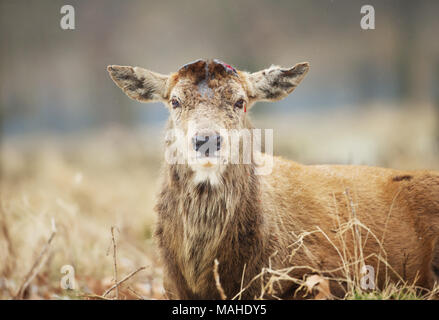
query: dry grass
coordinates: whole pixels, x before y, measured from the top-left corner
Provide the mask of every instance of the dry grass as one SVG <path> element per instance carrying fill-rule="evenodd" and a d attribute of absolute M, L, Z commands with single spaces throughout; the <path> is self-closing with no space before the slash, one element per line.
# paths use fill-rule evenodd
<path fill-rule="evenodd" d="M 113 225 L 120 231 L 117 235 L 118 249 L 117 255 L 119 275 L 123 275 L 144 266 L 149 266 L 142 273 L 129 280 L 128 284 L 132 290 L 147 298 L 161 298 L 163 293 L 161 271 L 152 241 L 153 226 L 155 218 L 153 211 L 156 181 L 158 176 L 158 161 L 140 139 L 132 140 L 133 136 L 116 130 L 102 134 L 90 134 L 86 140 L 60 141 L 42 137 L 31 140 L 17 140 L 5 142 L 2 147 L 2 176 L 0 212 L 0 298 L 5 299 L 14 297 L 51 233 L 51 219 L 56 220 L 57 234 L 51 244 L 46 260 L 35 279 L 23 294 L 24 298 L 56 298 L 65 296 L 74 297 L 75 293 L 63 291 L 60 287 L 61 274 L 60 270 L 63 265 L 73 265 L 79 293 L 100 295 L 113 284 L 113 244 L 110 230 Z M 120 298 L 136 298 L 126 287 L 120 291 Z"/>
<path fill-rule="evenodd" d="M 161 153 L 156 141 L 159 133 L 153 132 L 154 139 L 148 139 L 149 133 L 144 131 L 134 132 L 113 129 L 102 132 L 91 132 L 75 138 L 39 137 L 28 137 L 3 140 L 1 153 L 2 177 L 0 200 L 0 299 L 10 299 L 18 295 L 26 299 L 53 299 L 66 298 L 111 299 L 117 296 L 121 299 L 163 299 L 162 272 L 152 237 L 155 218 L 153 208 L 157 191 Z M 362 116 L 361 137 L 344 125 L 359 121 L 345 115 L 344 122 L 333 122 L 333 118 L 303 118 L 292 127 L 289 134 L 281 124 L 274 126 L 268 121 L 263 127 L 275 127 L 275 153 L 303 162 L 322 162 L 328 150 L 322 146 L 339 142 L 337 147 L 349 149 L 353 140 L 360 146 L 367 127 L 373 129 L 369 134 L 379 136 L 379 144 L 370 152 L 374 157 L 372 163 L 403 168 L 424 168 L 438 169 L 439 159 L 433 132 L 434 125 L 431 114 L 396 112 L 394 116 L 383 113 Z M 342 240 L 349 233 L 357 240 L 352 254 L 344 250 L 343 246 L 337 248 L 342 264 L 343 279 L 334 279 L 347 285 L 345 299 L 431 298 L 434 292 L 421 296 L 413 285 L 402 282 L 398 285 L 389 285 L 380 291 L 370 292 L 360 289 L 361 268 L 366 258 L 361 251 L 364 243 L 359 234 L 368 234 L 368 238 L 380 243 L 382 239 L 375 237 L 355 216 L 354 204 L 352 202 L 351 220 L 340 224 L 337 231 Z M 277 281 L 284 279 L 306 286 L 306 279 L 292 279 L 289 275 L 294 268 L 305 268 L 317 274 L 329 274 L 336 270 L 313 270 L 306 266 L 294 266 L 284 270 L 264 269 L 261 275 L 269 276 L 270 281 L 261 287 L 261 298 L 265 292 L 272 292 Z M 56 221 L 57 232 L 38 267 L 38 271 L 20 293 L 20 288 L 51 236 L 51 219 Z M 76 290 L 64 290 L 60 288 L 61 268 L 65 265 L 73 265 L 75 272 Z M 415 135 L 395 135 L 408 118 Z M 316 225 L 316 229 L 303 233 L 291 248 L 301 247 L 304 238 L 313 233 L 322 231 Z M 350 162 L 344 158 L 327 158 L 329 162 Z M 381 252 L 377 258 L 386 265 L 385 252 Z M 114 225 L 116 241 L 112 241 L 111 229 Z M 405 146 L 402 153 L 397 146 Z M 365 157 L 363 163 L 368 163 L 369 158 Z M 242 295 L 238 293 L 234 298 L 238 299 Z M 349 143 L 344 143 L 350 134 Z M 347 189 L 346 196 L 351 197 Z M 387 148 L 382 144 L 387 141 Z"/>
<path fill-rule="evenodd" d="M 386 261 L 386 253 L 382 245 L 382 239 L 378 238 L 373 232 L 353 215 L 348 222 L 340 224 L 335 233 L 335 238 L 339 239 L 338 245 L 332 240 L 334 236 L 329 236 L 317 225 L 313 231 L 304 232 L 298 236 L 298 241 L 292 245 L 292 258 L 298 250 L 306 250 L 305 238 L 315 233 L 320 233 L 333 246 L 339 257 L 339 268 L 329 270 L 297 265 L 282 269 L 264 268 L 261 273 L 254 277 L 233 299 L 240 299 L 241 294 L 255 281 L 261 281 L 260 295 L 254 299 L 263 299 L 267 295 L 276 297 L 276 289 L 281 282 L 291 282 L 298 285 L 298 289 L 291 293 L 291 297 L 303 297 L 313 299 L 347 299 L 364 300 L 379 299 L 406 300 L 436 300 L 439 296 L 439 283 L 431 290 L 426 290 L 404 280 Z M 374 283 L 378 284 L 378 277 L 384 277 L 387 284 L 382 288 L 367 289 L 362 284 L 362 279 L 366 274 L 362 269 L 372 257 L 378 261 L 378 266 L 381 262 L 385 267 L 385 275 L 375 272 Z M 379 253 L 365 256 L 363 252 L 365 240 L 369 239 L 378 243 L 381 249 Z M 344 288 L 343 296 L 333 296 L 328 288 L 330 282 L 337 283 Z M 298 270 L 304 270 L 309 274 L 301 280 L 290 275 Z M 390 282 L 390 272 L 400 280 L 396 283 Z M 360 236 L 360 229 L 365 237 Z M 348 244 L 346 238 L 353 242 Z"/>

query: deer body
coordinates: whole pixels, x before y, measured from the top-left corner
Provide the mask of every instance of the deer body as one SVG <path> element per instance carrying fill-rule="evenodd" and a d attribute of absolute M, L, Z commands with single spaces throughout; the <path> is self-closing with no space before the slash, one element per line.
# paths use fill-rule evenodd
<path fill-rule="evenodd" d="M 361 263 L 372 266 L 377 274 L 378 286 L 382 286 L 386 281 L 415 283 L 424 288 L 431 288 L 436 280 L 431 265 L 435 246 L 439 233 L 439 173 L 430 171 L 402 171 L 362 166 L 306 166 L 274 156 L 272 174 L 258 175 L 254 164 L 212 164 L 212 151 L 200 152 L 198 136 L 214 138 L 216 149 L 225 148 L 218 127 L 232 128 L 253 128 L 245 113 L 246 107 L 258 100 L 278 100 L 290 93 L 302 79 L 308 70 L 308 64 L 300 64 L 290 69 L 271 68 L 252 74 L 240 72 L 220 62 L 199 60 L 182 68 L 175 74 L 165 76 L 138 68 L 112 66 L 108 68 L 114 81 L 131 97 L 140 101 L 163 100 L 169 103 L 171 116 L 168 122 L 168 129 L 182 129 L 193 141 L 194 152 L 203 157 L 202 162 L 196 164 L 182 163 L 165 163 L 162 176 L 162 184 L 157 203 L 158 220 L 156 235 L 165 267 L 165 288 L 170 298 L 185 299 L 220 299 L 214 272 L 214 260 L 218 260 L 218 280 L 227 297 L 255 298 L 261 296 L 261 283 L 266 285 L 277 270 L 281 270 L 290 277 L 302 280 L 307 274 L 318 273 L 336 278 L 343 277 L 361 257 Z M 263 297 L 293 297 L 298 283 L 281 279 L 273 284 L 272 288 L 264 291 Z M 166 140 L 166 145 L 181 145 L 181 141 L 174 137 Z M 190 154 L 178 147 L 176 153 L 188 159 Z M 195 134 L 190 133 L 188 123 L 195 120 Z"/>
<path fill-rule="evenodd" d="M 273 173 L 268 176 L 241 177 L 237 185 L 230 181 L 231 185 L 225 184 L 223 189 L 211 189 L 208 185 L 201 188 L 184 183 L 184 178 L 178 181 L 171 168 L 162 188 L 157 207 L 159 218 L 157 233 L 170 277 L 168 287 L 170 294 L 182 299 L 206 298 L 219 298 L 213 275 L 213 261 L 218 258 L 221 283 L 229 299 L 239 293 L 244 270 L 244 285 L 270 265 L 274 271 L 295 266 L 311 267 L 291 271 L 291 275 L 300 279 L 313 270 L 333 270 L 340 268 L 342 244 L 333 232 L 352 217 L 352 202 L 358 219 L 370 228 L 383 247 L 383 252 L 378 243 L 369 233 L 369 239 L 363 243 L 365 257 L 381 252 L 393 269 L 387 272 L 390 279 L 397 281 L 402 279 L 410 283 L 416 282 L 421 287 L 429 288 L 433 285 L 434 277 L 431 267 L 433 249 L 439 230 L 439 175 L 431 172 L 404 172 L 388 169 L 353 166 L 305 166 L 276 157 Z M 243 292 L 242 297 L 249 298 L 259 297 L 261 283 L 257 281 Z M 304 238 L 302 246 L 292 255 L 297 246 L 293 246 L 304 231 L 315 231 L 318 227 L 322 230 Z M 276 293 L 280 297 L 287 297 L 294 293 L 291 283 L 283 286 L 283 290 Z M 365 260 L 366 264 L 379 267 L 378 261 L 374 256 Z M 351 235 L 346 235 L 347 250 L 352 251 Z M 381 272 L 384 277 L 386 265 L 381 261 Z M 341 270 L 330 275 L 342 277 Z M 368 232 L 362 230 L 364 240 Z"/>

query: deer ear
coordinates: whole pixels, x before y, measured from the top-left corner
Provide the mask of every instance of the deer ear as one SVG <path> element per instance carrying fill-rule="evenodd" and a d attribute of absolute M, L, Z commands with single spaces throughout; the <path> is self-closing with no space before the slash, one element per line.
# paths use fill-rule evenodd
<path fill-rule="evenodd" d="M 141 102 L 162 101 L 167 98 L 167 86 L 168 76 L 160 74 L 138 67 L 122 66 L 113 65 L 106 67 L 113 81 L 131 98 Z"/>
<path fill-rule="evenodd" d="M 282 99 L 291 93 L 301 81 L 309 70 L 309 63 L 305 62 L 297 64 L 293 68 L 286 69 L 276 66 L 271 66 L 270 68 L 257 72 L 253 73 L 248 76 L 249 86 L 249 96 L 254 102 L 262 100 L 274 101 Z"/>

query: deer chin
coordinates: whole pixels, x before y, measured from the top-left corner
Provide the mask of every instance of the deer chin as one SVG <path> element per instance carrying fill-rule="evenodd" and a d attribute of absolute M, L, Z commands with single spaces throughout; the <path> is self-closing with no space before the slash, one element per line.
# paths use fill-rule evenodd
<path fill-rule="evenodd" d="M 221 180 L 221 175 L 225 169 L 225 165 L 221 165 L 218 158 L 204 157 L 206 158 L 200 158 L 190 165 L 191 168 L 194 172 L 194 182 L 197 184 L 208 182 L 213 186 L 220 184 Z"/>

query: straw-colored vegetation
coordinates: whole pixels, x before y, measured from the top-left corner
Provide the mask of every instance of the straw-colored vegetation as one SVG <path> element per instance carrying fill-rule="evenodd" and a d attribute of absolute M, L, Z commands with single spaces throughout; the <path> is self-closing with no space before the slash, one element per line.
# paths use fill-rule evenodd
<path fill-rule="evenodd" d="M 0 299 L 15 297 L 26 276 L 43 249 L 52 233 L 52 219 L 56 226 L 56 232 L 47 254 L 43 257 L 39 272 L 24 293 L 23 298 L 55 298 L 90 294 L 101 295 L 113 284 L 114 273 L 112 231 L 113 225 L 117 252 L 118 280 L 141 267 L 145 267 L 127 282 L 119 292 L 119 298 L 161 298 L 163 293 L 160 267 L 152 242 L 154 216 L 153 211 L 155 185 L 158 175 L 159 161 L 137 137 L 113 129 L 104 134 L 90 133 L 71 141 L 40 137 L 36 139 L 16 140 L 4 144 L 2 150 L 3 172 L 1 190 L 0 225 Z M 61 289 L 60 282 L 63 275 L 60 271 L 63 265 L 73 265 L 75 272 L 77 290 L 71 293 Z M 116 293 L 110 292 L 109 298 Z"/>

